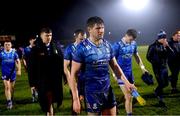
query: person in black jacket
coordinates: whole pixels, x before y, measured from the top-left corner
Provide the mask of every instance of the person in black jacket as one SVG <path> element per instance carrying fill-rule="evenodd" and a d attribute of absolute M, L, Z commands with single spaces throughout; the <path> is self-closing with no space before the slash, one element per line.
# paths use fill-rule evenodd
<path fill-rule="evenodd" d="M 23 64 L 28 74 L 28 79 L 31 91 L 32 97 L 32 102 L 36 102 L 37 100 L 37 96 L 38 96 L 36 88 L 37 83 L 33 80 L 35 80 L 31 71 L 32 70 L 33 70 L 31 66 L 29 65 L 32 63 L 30 63 L 32 60 L 30 58 L 32 47 L 36 46 L 35 45 L 34 43 L 36 40 L 37 39 L 33 36 L 32 35 L 29 39 L 29 44 L 28 46 L 24 48 L 24 50 L 22 58 Z"/>
<path fill-rule="evenodd" d="M 62 81 L 62 77 L 64 76 L 63 65 L 63 55 L 60 49 L 58 49 L 55 43 L 52 39 L 52 30 L 48 28 L 42 28 L 40 32 L 40 38 L 42 39 L 38 39 L 36 43 L 36 46 L 32 48 L 32 63 L 34 71 L 36 75 L 37 79 L 37 86 L 39 101 L 40 105 L 42 110 L 48 114 L 46 115 L 53 115 L 53 103 L 57 103 L 57 106 L 60 106 L 62 103 L 63 94 Z"/>
<path fill-rule="evenodd" d="M 157 39 L 153 44 L 149 46 L 147 54 L 147 59 L 152 65 L 153 71 L 157 80 L 158 85 L 156 89 L 155 90 L 155 94 L 158 98 L 159 102 L 159 105 L 163 107 L 166 107 L 165 103 L 163 101 L 163 87 L 164 89 L 167 85 L 168 87 L 168 71 L 167 67 L 168 53 L 169 49 L 168 45 L 169 47 L 166 37 L 166 33 L 164 31 L 160 31 L 159 35 L 158 33 L 158 37 Z"/>
<path fill-rule="evenodd" d="M 175 54 L 169 54 L 168 61 L 168 65 L 171 72 L 170 78 L 171 82 L 171 84 L 172 88 L 171 93 L 176 93 L 178 92 L 177 87 L 178 76 L 180 69 L 180 60 L 179 62 L 180 56 L 180 30 L 178 31 L 176 31 L 173 35 L 169 42 L 169 46 L 173 49 L 174 53 Z"/>

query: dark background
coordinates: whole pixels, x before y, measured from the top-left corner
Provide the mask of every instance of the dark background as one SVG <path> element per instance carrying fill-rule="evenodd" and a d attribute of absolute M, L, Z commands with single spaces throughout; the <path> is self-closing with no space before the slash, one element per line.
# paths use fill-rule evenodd
<path fill-rule="evenodd" d="M 59 40 L 63 44 L 67 44 L 72 42 L 73 33 L 76 29 L 80 28 L 85 29 L 86 21 L 90 16 L 99 16 L 103 18 L 105 22 L 105 32 L 106 30 L 105 38 L 112 43 L 119 40 L 123 35 L 128 28 L 135 28 L 140 32 L 139 36 L 137 40 L 138 44 L 142 45 L 146 45 L 151 43 L 157 38 L 157 34 L 162 28 L 166 31 L 169 37 L 171 37 L 172 33 L 176 30 L 180 28 L 180 0 L 150 0 L 148 6 L 141 11 L 131 11 L 125 8 L 122 4 L 122 0 L 63 0 L 55 1 L 51 0 L 47 1 L 37 1 L 33 0 L 29 1 L 24 0 L 20 2 L 14 1 L 0 1 L 0 35 L 8 34 L 12 34 L 16 35 L 16 43 L 23 45 L 28 40 L 29 36 L 38 34 L 41 27 L 50 26 L 53 30 L 53 35 L 54 39 Z M 111 32 L 111 34 L 108 33 Z"/>

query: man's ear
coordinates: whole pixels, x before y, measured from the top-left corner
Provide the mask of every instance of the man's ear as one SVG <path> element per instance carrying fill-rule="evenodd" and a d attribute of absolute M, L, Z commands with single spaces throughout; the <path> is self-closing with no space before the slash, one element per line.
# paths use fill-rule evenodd
<path fill-rule="evenodd" d="M 87 27 L 87 31 L 90 32 L 91 31 L 91 27 Z"/>
<path fill-rule="evenodd" d="M 40 33 L 40 37 L 42 40 L 43 34 L 43 33 Z"/>

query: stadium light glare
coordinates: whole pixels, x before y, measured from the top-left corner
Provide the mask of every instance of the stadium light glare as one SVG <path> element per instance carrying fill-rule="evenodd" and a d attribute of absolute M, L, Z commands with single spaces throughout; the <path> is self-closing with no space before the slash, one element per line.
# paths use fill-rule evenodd
<path fill-rule="evenodd" d="M 146 7 L 149 1 L 150 0 L 123 0 L 123 5 L 127 8 L 131 10 L 133 10 L 137 11 L 141 10 L 145 7 Z"/>

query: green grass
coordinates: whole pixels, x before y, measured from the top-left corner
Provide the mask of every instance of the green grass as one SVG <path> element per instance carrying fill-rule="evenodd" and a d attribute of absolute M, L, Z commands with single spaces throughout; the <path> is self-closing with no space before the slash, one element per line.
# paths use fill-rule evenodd
<path fill-rule="evenodd" d="M 135 79 L 135 83 L 138 88 L 138 90 L 142 97 L 146 100 L 147 104 L 146 106 L 141 106 L 136 102 L 134 102 L 133 111 L 134 114 L 139 115 L 180 115 L 180 93 L 176 94 L 170 94 L 171 89 L 170 85 L 164 90 L 165 94 L 165 101 L 168 107 L 168 111 L 164 112 L 161 108 L 157 107 L 157 98 L 152 94 L 157 84 L 155 80 L 155 85 L 151 86 L 147 86 L 146 84 L 142 82 L 141 77 L 142 73 L 140 69 L 133 59 L 133 71 Z M 0 115 L 44 115 L 44 113 L 42 112 L 38 103 L 31 103 L 31 96 L 30 89 L 28 84 L 27 75 L 23 70 L 22 76 L 21 77 L 17 77 L 17 80 L 15 88 L 15 102 L 14 107 L 11 111 L 6 110 L 6 102 L 4 94 L 4 87 L 2 81 L 0 81 Z M 57 114 L 65 115 L 66 114 L 71 114 L 71 98 L 69 92 L 69 88 L 66 84 L 66 86 L 64 86 L 64 98 L 63 103 L 60 108 L 56 110 Z M 119 87 L 112 77 L 111 79 L 112 81 L 112 86 L 116 96 L 117 101 L 121 104 L 118 105 L 118 114 L 124 115 L 126 114 L 125 112 L 123 99 L 123 95 Z M 147 46 L 141 46 L 137 49 L 139 49 L 139 53 L 146 67 L 151 74 L 153 74 L 152 69 L 150 64 L 146 59 Z M 180 82 L 179 80 L 178 85 L 179 91 L 180 89 Z"/>

